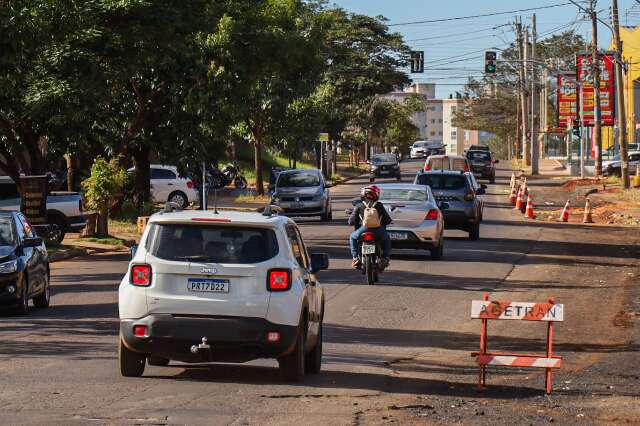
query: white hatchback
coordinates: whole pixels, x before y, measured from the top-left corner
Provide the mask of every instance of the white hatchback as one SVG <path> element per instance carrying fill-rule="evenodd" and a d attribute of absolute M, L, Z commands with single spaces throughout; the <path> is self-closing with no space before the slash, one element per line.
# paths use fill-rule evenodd
<path fill-rule="evenodd" d="M 324 293 L 314 274 L 328 267 L 329 260 L 326 254 L 309 255 L 295 222 L 288 218 L 267 213 L 192 211 L 165 211 L 151 216 L 138 248 L 134 249 L 129 268 L 119 287 L 119 311 L 120 319 L 119 364 L 121 374 L 125 376 L 142 376 L 146 362 L 151 365 L 166 365 L 172 360 L 187 362 L 244 362 L 259 358 L 276 358 L 283 374 L 287 380 L 300 381 L 306 373 L 316 373 L 320 371 L 322 352 L 322 326 L 324 311 Z"/>
<path fill-rule="evenodd" d="M 192 180 L 180 176 L 176 166 L 152 164 L 150 167 L 150 176 L 151 196 L 154 202 L 162 203 L 170 201 L 176 204 L 181 208 L 185 208 L 191 203 L 198 201 L 199 197 L 198 191 L 195 188 Z M 132 168 L 127 171 L 132 172 L 136 169 Z"/>

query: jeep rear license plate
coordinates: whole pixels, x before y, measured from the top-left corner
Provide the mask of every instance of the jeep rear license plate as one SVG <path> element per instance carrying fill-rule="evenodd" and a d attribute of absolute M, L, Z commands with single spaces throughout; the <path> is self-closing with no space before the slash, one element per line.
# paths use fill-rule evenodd
<path fill-rule="evenodd" d="M 304 203 L 300 202 L 295 202 L 291 203 L 291 208 L 296 209 L 300 209 L 304 208 Z"/>
<path fill-rule="evenodd" d="M 363 255 L 374 254 L 376 250 L 376 246 L 372 244 L 363 244 L 362 247 L 362 253 Z"/>
<path fill-rule="evenodd" d="M 395 240 L 407 240 L 408 238 L 408 237 L 407 233 L 397 232 L 389 232 L 389 235 L 390 239 Z"/>
<path fill-rule="evenodd" d="M 229 293 L 229 280 L 223 279 L 209 279 L 189 278 L 187 285 L 187 290 L 191 292 L 206 292 L 225 293 Z"/>

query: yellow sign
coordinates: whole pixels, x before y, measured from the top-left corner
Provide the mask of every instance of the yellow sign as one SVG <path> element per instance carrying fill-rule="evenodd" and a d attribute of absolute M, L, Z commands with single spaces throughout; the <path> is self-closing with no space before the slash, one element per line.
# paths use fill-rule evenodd
<path fill-rule="evenodd" d="M 318 137 L 318 140 L 322 142 L 328 142 L 329 140 L 329 134 L 327 133 L 320 133 Z"/>

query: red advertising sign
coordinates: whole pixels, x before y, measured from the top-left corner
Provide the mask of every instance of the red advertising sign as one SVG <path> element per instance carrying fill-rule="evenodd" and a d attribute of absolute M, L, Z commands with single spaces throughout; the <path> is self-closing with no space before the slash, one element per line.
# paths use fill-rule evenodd
<path fill-rule="evenodd" d="M 613 55 L 600 54 L 600 89 L 599 87 L 601 111 L 600 112 L 601 124 L 605 126 L 614 126 L 614 59 Z M 582 87 L 582 104 L 583 126 L 593 126 L 595 118 L 594 115 L 594 93 L 592 63 L 592 54 L 579 54 L 577 57 L 577 73 L 578 81 Z"/>
<path fill-rule="evenodd" d="M 572 120 L 577 118 L 577 92 L 578 94 L 575 74 L 558 74 L 557 79 L 557 85 L 558 125 L 562 127 L 568 127 Z"/>

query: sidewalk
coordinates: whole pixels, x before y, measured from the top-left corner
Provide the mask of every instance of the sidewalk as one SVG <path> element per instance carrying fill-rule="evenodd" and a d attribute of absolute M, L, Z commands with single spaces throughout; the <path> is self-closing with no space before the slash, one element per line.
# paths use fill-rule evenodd
<path fill-rule="evenodd" d="M 530 166 L 526 167 L 522 169 L 526 176 L 535 177 L 537 176 L 550 177 L 570 177 L 570 170 L 565 167 L 559 160 L 553 159 L 544 158 L 539 160 L 539 172 L 537 175 L 533 176 L 532 175 Z"/>

